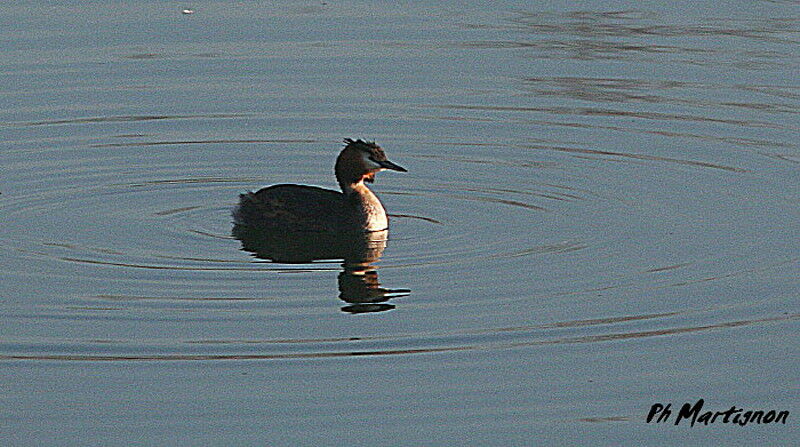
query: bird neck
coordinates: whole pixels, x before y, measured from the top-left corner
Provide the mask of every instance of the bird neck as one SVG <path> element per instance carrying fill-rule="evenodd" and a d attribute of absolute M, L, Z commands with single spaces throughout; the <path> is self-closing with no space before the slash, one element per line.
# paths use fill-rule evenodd
<path fill-rule="evenodd" d="M 343 192 L 347 199 L 355 206 L 360 225 L 367 231 L 378 231 L 388 229 L 388 219 L 384 207 L 376 195 L 365 185 L 363 181 L 358 182 L 341 184 Z"/>

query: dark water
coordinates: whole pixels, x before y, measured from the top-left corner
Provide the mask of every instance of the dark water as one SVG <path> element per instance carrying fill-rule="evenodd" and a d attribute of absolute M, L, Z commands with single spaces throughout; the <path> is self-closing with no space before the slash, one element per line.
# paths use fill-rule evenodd
<path fill-rule="evenodd" d="M 214 444 L 443 445 L 623 444 L 794 443 L 798 440 L 798 328 L 800 184 L 800 51 L 800 6 L 794 1 L 668 2 L 504 3 L 328 2 L 282 4 L 130 2 L 29 6 L 13 2 L 0 5 L 0 403 L 0 440 L 6 445 Z M 284 181 L 334 187 L 332 165 L 344 137 L 373 138 L 410 173 L 381 173 L 374 187 L 393 217 L 388 243 L 361 276 L 346 276 L 340 258 L 302 264 L 269 262 L 248 252 L 231 233 L 230 210 L 242 191 Z M 680 427 L 644 423 L 651 404 L 694 402 L 701 397 L 713 411 L 736 407 L 792 411 L 787 425 Z M 355 304 L 344 291 L 366 284 L 371 294 Z"/>

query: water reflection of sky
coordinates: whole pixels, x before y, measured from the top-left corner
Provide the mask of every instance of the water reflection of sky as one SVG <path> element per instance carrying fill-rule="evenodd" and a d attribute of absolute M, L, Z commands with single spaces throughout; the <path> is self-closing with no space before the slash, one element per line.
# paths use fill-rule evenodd
<path fill-rule="evenodd" d="M 109 436 L 153 442 L 177 436 L 195 443 L 320 443 L 531 444 L 638 442 L 656 437 L 665 444 L 784 441 L 798 437 L 792 427 L 675 430 L 642 422 L 651 403 L 706 400 L 713 409 L 732 405 L 793 410 L 796 361 L 798 243 L 792 223 L 798 221 L 798 11 L 791 1 L 672 3 L 451 4 L 326 2 L 292 5 L 192 4 L 192 16 L 159 2 L 32 6 L 0 4 L 0 128 L 0 296 L 0 383 L 6 389 L 1 417 L 14 429 L 0 436 L 7 444 L 107 441 Z M 334 188 L 333 161 L 343 137 L 374 138 L 411 172 L 402 177 L 379 174 L 374 186 L 392 217 L 391 233 L 380 255 L 361 266 L 328 256 L 300 264 L 263 255 L 231 234 L 230 211 L 240 192 L 274 183 L 305 183 Z M 45 419 L 53 430 L 33 430 Z"/>

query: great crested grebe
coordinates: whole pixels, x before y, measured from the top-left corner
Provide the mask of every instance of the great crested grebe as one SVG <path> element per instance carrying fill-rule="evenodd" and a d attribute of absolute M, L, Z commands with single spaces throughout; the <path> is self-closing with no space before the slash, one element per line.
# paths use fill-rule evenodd
<path fill-rule="evenodd" d="M 282 184 L 266 187 L 258 191 L 241 194 L 239 203 L 233 212 L 235 224 L 259 230 L 289 232 L 352 233 L 381 231 L 388 229 L 388 220 L 384 207 L 376 195 L 364 183 L 373 182 L 376 173 L 383 170 L 408 171 L 400 166 L 389 161 L 381 147 L 373 142 L 345 139 L 345 147 L 338 156 L 335 165 L 335 175 L 342 192 L 311 186 L 291 184 Z"/>

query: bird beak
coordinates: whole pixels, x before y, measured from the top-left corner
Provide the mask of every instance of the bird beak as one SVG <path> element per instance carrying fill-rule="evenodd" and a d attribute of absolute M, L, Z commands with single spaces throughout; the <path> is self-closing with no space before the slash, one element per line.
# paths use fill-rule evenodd
<path fill-rule="evenodd" d="M 379 161 L 378 163 L 381 167 L 386 169 L 393 170 L 401 172 L 406 172 L 408 171 L 404 168 L 398 165 L 387 160 L 383 160 L 385 161 Z"/>

